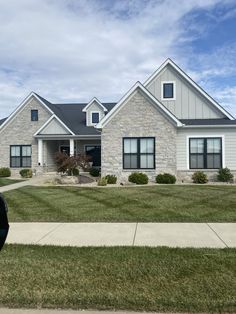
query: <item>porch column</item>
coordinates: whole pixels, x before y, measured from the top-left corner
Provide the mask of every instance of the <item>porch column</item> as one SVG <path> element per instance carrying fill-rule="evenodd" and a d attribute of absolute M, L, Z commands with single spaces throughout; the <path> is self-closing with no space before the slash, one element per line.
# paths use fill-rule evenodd
<path fill-rule="evenodd" d="M 74 156 L 74 139 L 70 139 L 70 156 Z"/>
<path fill-rule="evenodd" d="M 43 141 L 42 139 L 38 139 L 38 164 L 39 166 L 43 166 Z"/>

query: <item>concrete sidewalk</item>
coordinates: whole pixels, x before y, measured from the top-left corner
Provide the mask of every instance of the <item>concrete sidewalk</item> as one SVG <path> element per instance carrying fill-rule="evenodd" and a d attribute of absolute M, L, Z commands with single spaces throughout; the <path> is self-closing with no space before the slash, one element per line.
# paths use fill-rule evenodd
<path fill-rule="evenodd" d="M 0 314 L 47 314 L 138 314 L 143 313 L 143 314 L 147 313 L 151 314 L 149 313 L 151 312 L 143 312 L 123 311 L 109 311 L 81 310 L 60 310 L 40 309 L 12 309 L 0 308 Z M 162 313 L 153 312 L 150 313 L 154 314 L 160 314 Z"/>
<path fill-rule="evenodd" d="M 41 184 L 45 181 L 45 177 L 41 176 L 33 176 L 32 178 L 16 183 L 11 184 L 9 185 L 1 186 L 0 189 L 0 193 L 3 193 L 7 191 L 13 190 L 26 186 L 32 186 Z M 16 179 L 19 179 L 17 176 Z M 14 179 L 14 177 L 11 178 Z"/>
<path fill-rule="evenodd" d="M 86 246 L 148 246 L 193 247 L 198 248 L 202 247 L 215 248 L 236 247 L 236 223 L 11 223 L 7 243 L 30 244 L 46 245 L 75 246 L 79 247 Z"/>

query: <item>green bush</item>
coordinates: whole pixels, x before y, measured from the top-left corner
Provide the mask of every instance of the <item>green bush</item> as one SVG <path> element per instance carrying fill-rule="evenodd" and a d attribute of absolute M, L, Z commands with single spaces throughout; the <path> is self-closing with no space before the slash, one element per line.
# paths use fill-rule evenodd
<path fill-rule="evenodd" d="M 117 180 L 117 177 L 114 175 L 106 175 L 106 177 L 105 177 L 107 181 L 108 184 L 116 184 Z"/>
<path fill-rule="evenodd" d="M 196 172 L 192 175 L 192 179 L 194 183 L 203 184 L 207 183 L 208 181 L 207 175 L 203 172 L 202 171 L 198 171 Z"/>
<path fill-rule="evenodd" d="M 11 175 L 11 170 L 10 169 L 6 167 L 2 167 L 1 169 L 0 167 L 0 177 L 10 177 Z"/>
<path fill-rule="evenodd" d="M 70 176 L 79 176 L 79 169 L 75 168 L 73 168 L 69 170 L 68 169 L 67 174 Z"/>
<path fill-rule="evenodd" d="M 21 177 L 26 178 L 31 178 L 32 176 L 32 169 L 23 169 L 19 172 L 21 176 Z"/>
<path fill-rule="evenodd" d="M 156 183 L 163 184 L 174 184 L 176 182 L 176 178 L 175 176 L 168 173 L 163 173 L 165 174 L 158 174 L 156 177 Z"/>
<path fill-rule="evenodd" d="M 229 182 L 233 180 L 233 175 L 230 170 L 230 169 L 226 167 L 226 168 L 219 169 L 217 177 L 218 181 L 225 182 Z"/>
<path fill-rule="evenodd" d="M 99 179 L 97 183 L 98 186 L 106 186 L 107 185 L 107 181 L 106 177 L 103 177 Z"/>
<path fill-rule="evenodd" d="M 100 173 L 99 169 L 95 168 L 91 168 L 89 172 L 91 176 L 96 177 L 98 177 Z"/>
<path fill-rule="evenodd" d="M 130 174 L 128 178 L 128 181 L 133 183 L 140 184 L 138 185 L 143 184 L 147 184 L 148 182 L 148 176 L 146 174 L 139 172 L 133 172 L 135 173 Z"/>

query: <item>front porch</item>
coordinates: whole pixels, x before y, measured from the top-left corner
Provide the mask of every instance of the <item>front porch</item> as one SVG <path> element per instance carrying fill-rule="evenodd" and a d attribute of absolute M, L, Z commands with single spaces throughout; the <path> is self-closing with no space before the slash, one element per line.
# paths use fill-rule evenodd
<path fill-rule="evenodd" d="M 92 167 L 101 167 L 101 142 L 100 138 L 98 139 L 73 139 L 69 138 L 65 139 L 38 138 L 38 161 L 37 168 L 43 172 L 56 171 L 55 158 L 55 154 L 58 152 L 63 152 L 71 156 L 79 155 L 80 154 L 84 154 L 89 155 L 91 159 Z"/>

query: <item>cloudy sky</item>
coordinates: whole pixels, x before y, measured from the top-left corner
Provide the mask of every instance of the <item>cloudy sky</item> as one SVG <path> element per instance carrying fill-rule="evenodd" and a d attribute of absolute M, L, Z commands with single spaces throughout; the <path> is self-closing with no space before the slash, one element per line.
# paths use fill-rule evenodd
<path fill-rule="evenodd" d="M 138 80 L 142 82 L 168 57 L 172 59 L 218 101 L 236 116 L 236 0 L 96 0 L 0 0 L 0 118 L 7 116 L 32 90 L 53 102 L 87 102 L 95 95 L 102 101 L 116 101 Z"/>

